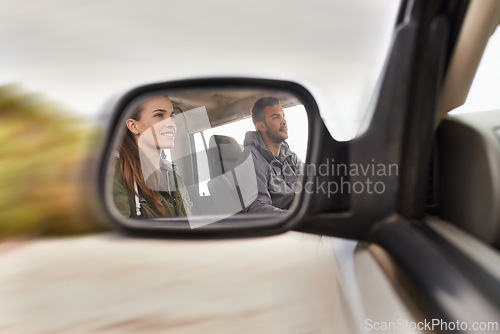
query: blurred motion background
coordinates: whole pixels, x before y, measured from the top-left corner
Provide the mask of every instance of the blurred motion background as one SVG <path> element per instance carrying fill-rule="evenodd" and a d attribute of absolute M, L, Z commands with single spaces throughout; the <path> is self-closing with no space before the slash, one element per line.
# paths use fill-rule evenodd
<path fill-rule="evenodd" d="M 106 228 L 97 215 L 92 215 L 93 197 L 90 187 L 92 180 L 92 168 L 95 164 L 96 152 L 90 149 L 92 142 L 97 142 L 102 135 L 99 128 L 82 115 L 76 116 L 66 107 L 37 94 L 29 92 L 21 86 L 13 85 L 2 85 L 0 89 L 0 155 L 1 159 L 0 172 L 0 239 L 16 236 L 33 236 L 69 235 L 102 231 Z"/>

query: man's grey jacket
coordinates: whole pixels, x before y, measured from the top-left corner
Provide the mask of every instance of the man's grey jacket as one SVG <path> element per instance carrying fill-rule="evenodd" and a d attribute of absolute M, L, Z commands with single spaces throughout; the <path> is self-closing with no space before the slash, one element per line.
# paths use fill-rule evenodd
<path fill-rule="evenodd" d="M 257 131 L 248 131 L 244 141 L 244 150 L 241 159 L 245 159 L 250 154 L 252 154 L 256 174 L 258 194 L 256 200 L 244 210 L 246 212 L 282 212 L 288 210 L 295 197 L 295 192 L 297 188 L 301 170 L 301 162 L 295 153 L 291 151 L 287 143 L 283 142 L 281 146 L 280 153 L 278 158 L 274 157 L 273 153 L 266 149 L 262 135 Z"/>

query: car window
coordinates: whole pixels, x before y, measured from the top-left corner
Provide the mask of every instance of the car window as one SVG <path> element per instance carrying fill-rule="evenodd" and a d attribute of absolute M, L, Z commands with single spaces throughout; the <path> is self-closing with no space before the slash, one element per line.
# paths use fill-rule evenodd
<path fill-rule="evenodd" d="M 450 114 L 456 114 L 468 112 L 494 110 L 500 109 L 500 100 L 498 97 L 498 90 L 500 86 L 500 30 L 497 26 L 497 28 L 489 40 L 480 63 L 470 90 L 466 100 L 464 104 L 450 112 Z"/>
<path fill-rule="evenodd" d="M 286 214 L 300 193 L 309 137 L 309 116 L 313 117 L 314 109 L 305 103 L 307 95 L 301 95 L 290 88 L 264 88 L 248 85 L 240 87 L 215 86 L 194 88 L 167 88 L 136 96 L 128 103 L 120 119 L 113 145 L 115 153 L 108 161 L 108 178 L 107 189 L 114 214 L 120 217 L 139 217 L 143 219 L 154 217 L 187 217 L 193 229 L 238 214 L 275 212 Z"/>
<path fill-rule="evenodd" d="M 208 186 L 208 181 L 210 180 L 209 167 L 207 152 L 210 139 L 215 135 L 229 136 L 235 139 L 242 149 L 244 148 L 244 141 L 247 131 L 254 131 L 255 127 L 250 116 L 245 118 L 234 121 L 215 127 L 194 133 L 193 136 L 194 147 L 197 154 L 195 175 L 197 175 L 198 193 L 201 196 L 209 196 L 210 192 Z M 293 107 L 284 108 L 285 116 L 289 132 L 295 135 L 289 137 L 286 141 L 293 149 L 298 158 L 305 162 L 307 150 L 307 141 L 303 138 L 308 138 L 308 125 L 307 113 L 303 105 L 291 106 Z"/>
<path fill-rule="evenodd" d="M 444 222 L 436 223 L 436 229 L 453 242 L 466 253 L 473 258 L 481 257 L 485 258 L 489 257 L 487 247 L 468 247 L 473 242 L 462 242 L 466 238 L 475 237 L 490 246 L 498 247 L 498 238 L 497 227 L 500 220 L 497 208 L 499 196 L 498 186 L 500 159 L 499 148 L 500 100 L 497 95 L 500 81 L 500 30 L 497 28 L 488 41 L 466 100 L 463 105 L 449 112 L 453 116 L 444 118 L 437 132 L 438 162 L 440 172 L 439 177 L 439 217 L 454 225 L 448 228 Z M 460 231 L 455 231 L 457 225 L 468 236 L 463 236 Z"/>

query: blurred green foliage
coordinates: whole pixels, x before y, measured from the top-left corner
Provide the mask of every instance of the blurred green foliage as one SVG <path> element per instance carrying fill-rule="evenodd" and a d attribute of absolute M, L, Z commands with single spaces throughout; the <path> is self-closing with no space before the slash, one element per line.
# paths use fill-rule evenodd
<path fill-rule="evenodd" d="M 22 235 L 37 236 L 78 234 L 102 231 L 105 227 L 95 213 L 93 205 L 95 199 L 90 187 L 92 182 L 90 170 L 97 153 L 91 150 L 92 143 L 99 139 L 99 130 L 87 119 L 80 117 L 72 117 L 64 107 L 56 103 L 47 101 L 35 94 L 26 93 L 16 85 L 0 86 L 0 239 Z"/>

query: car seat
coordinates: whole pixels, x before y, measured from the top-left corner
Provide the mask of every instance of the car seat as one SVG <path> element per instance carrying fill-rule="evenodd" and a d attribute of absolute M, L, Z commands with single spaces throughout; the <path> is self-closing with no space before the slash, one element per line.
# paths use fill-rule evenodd
<path fill-rule="evenodd" d="M 209 148 L 207 153 L 208 159 L 210 178 L 208 186 L 213 201 L 218 213 L 223 214 L 234 214 L 244 209 L 239 188 L 236 183 L 232 172 L 239 158 L 242 153 L 242 149 L 235 139 L 231 137 L 222 135 L 213 135 L 209 141 Z"/>

